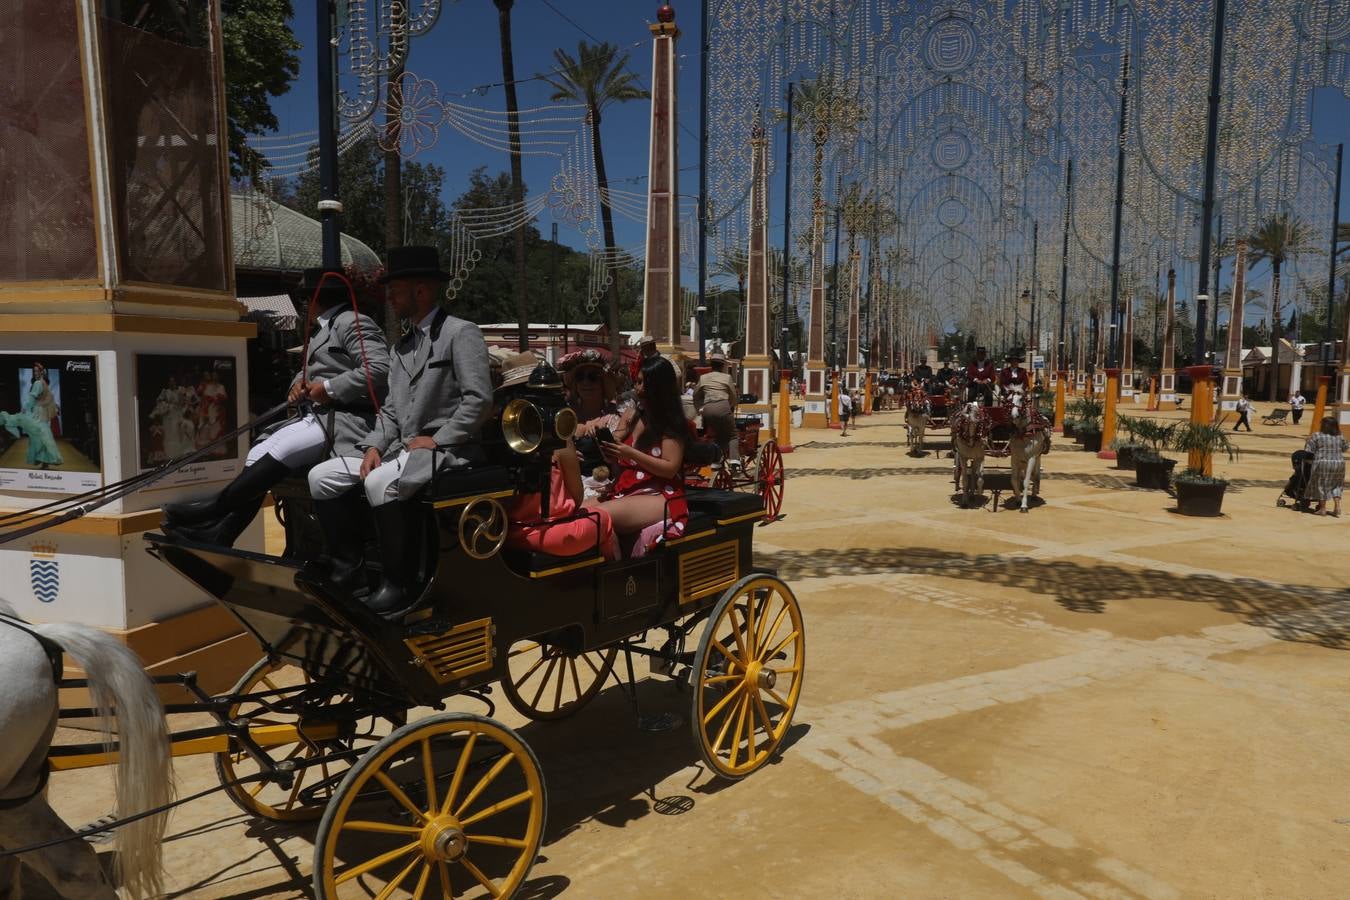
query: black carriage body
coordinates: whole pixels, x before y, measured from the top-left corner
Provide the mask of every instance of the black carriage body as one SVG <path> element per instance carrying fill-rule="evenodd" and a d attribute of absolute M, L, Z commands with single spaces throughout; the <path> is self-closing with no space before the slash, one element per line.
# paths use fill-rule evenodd
<path fill-rule="evenodd" d="M 427 513 L 438 521 L 425 603 L 402 623 L 387 623 L 357 601 L 333 593 L 303 559 L 313 559 L 314 548 L 293 545 L 309 541 L 308 498 L 295 491 L 281 500 L 290 547 L 286 558 L 180 542 L 152 535 L 152 552 L 228 607 L 270 656 L 299 665 L 310 677 L 392 705 L 436 705 L 445 697 L 498 681 L 507 674 L 507 650 L 517 641 L 542 638 L 572 653 L 597 649 L 712 608 L 724 591 L 753 570 L 753 526 L 764 517 L 762 501 L 754 494 L 692 489 L 687 492 L 692 516 L 684 537 L 666 542 L 642 558 L 603 563 L 598 553 L 570 559 L 503 551 L 484 559 L 472 557 L 461 544 L 458 525 L 467 508 L 514 494 L 508 489 L 428 501 Z"/>

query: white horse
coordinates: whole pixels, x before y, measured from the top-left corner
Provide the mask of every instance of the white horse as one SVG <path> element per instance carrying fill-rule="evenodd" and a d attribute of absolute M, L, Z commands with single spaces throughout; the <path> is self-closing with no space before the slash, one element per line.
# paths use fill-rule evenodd
<path fill-rule="evenodd" d="M 1049 424 L 1038 410 L 1025 402 L 1025 393 L 1019 390 L 1010 393 L 1011 419 L 1015 431 L 1009 442 L 1013 487 L 1020 497 L 1020 512 L 1028 512 L 1028 498 L 1038 492 L 1041 457 L 1050 449 Z"/>
<path fill-rule="evenodd" d="M 926 393 L 920 389 L 911 393 L 906 404 L 905 420 L 907 433 L 907 445 L 910 449 L 911 454 L 924 455 L 924 445 L 928 420 L 931 410 L 931 404 Z"/>
<path fill-rule="evenodd" d="M 0 898 L 19 898 L 21 863 L 45 879 L 59 896 L 71 900 L 112 900 L 118 895 L 102 871 L 93 848 L 66 825 L 46 801 L 47 756 L 57 724 L 58 692 L 52 659 L 36 635 L 65 651 L 84 671 L 93 704 L 101 713 L 105 742 L 111 743 L 111 724 L 115 709 L 119 750 L 115 780 L 116 816 L 121 818 L 171 802 L 173 795 L 167 727 L 157 692 L 137 655 L 110 635 L 85 626 L 70 624 L 33 625 L 20 621 L 8 603 L 0 603 L 0 852 L 66 838 L 62 843 L 16 856 L 0 856 Z M 160 897 L 163 892 L 161 843 L 167 815 L 162 812 L 118 828 L 117 881 L 130 897 Z"/>
<path fill-rule="evenodd" d="M 962 494 L 962 505 L 968 505 L 971 498 L 983 494 L 983 468 L 986 451 L 988 424 L 985 412 L 978 402 L 972 401 L 964 404 L 951 415 L 950 422 L 955 462 L 954 477 L 956 487 Z"/>

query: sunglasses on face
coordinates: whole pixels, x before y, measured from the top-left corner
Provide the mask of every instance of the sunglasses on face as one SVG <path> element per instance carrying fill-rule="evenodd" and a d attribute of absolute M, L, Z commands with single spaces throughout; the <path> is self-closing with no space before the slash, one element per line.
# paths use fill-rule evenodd
<path fill-rule="evenodd" d="M 576 376 L 577 382 L 597 382 L 601 380 L 602 376 L 600 372 L 594 369 L 587 369 L 579 370 Z"/>

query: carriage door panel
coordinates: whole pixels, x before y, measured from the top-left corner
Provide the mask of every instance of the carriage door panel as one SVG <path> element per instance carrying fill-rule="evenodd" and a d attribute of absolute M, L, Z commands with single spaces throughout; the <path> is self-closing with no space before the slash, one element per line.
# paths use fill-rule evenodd
<path fill-rule="evenodd" d="M 599 614 L 602 622 L 611 622 L 655 609 L 661 602 L 659 557 L 641 559 L 613 568 L 607 568 L 600 576 Z"/>

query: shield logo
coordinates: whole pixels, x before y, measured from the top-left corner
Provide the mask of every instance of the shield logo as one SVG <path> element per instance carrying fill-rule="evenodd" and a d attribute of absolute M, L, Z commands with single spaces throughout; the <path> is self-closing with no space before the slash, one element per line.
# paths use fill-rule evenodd
<path fill-rule="evenodd" d="M 33 556 L 30 560 L 30 584 L 34 597 L 42 603 L 52 603 L 58 598 L 60 583 L 60 572 L 59 561 L 55 559 L 57 548 L 53 545 L 35 545 L 31 548 Z"/>
<path fill-rule="evenodd" d="M 625 598 L 631 598 L 635 596 L 637 592 L 637 582 L 633 576 L 629 576 L 625 584 L 624 592 Z"/>

